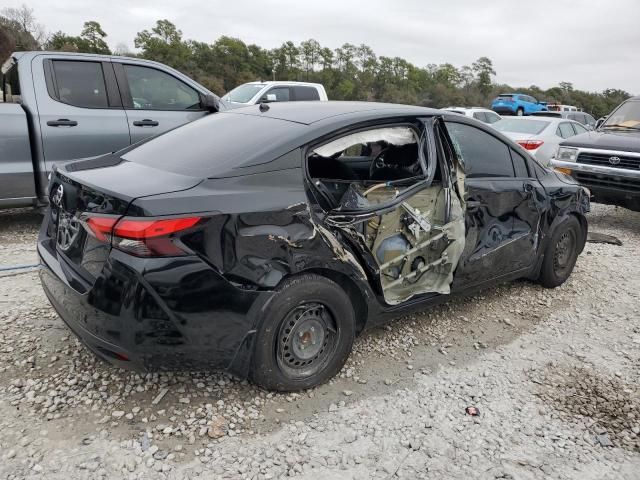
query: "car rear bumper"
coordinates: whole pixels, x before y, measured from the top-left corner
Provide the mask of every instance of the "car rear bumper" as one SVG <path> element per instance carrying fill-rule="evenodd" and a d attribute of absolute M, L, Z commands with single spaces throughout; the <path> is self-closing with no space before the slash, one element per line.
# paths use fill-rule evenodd
<path fill-rule="evenodd" d="M 551 167 L 566 169 L 571 171 L 571 176 L 590 190 L 596 202 L 625 206 L 634 209 L 640 208 L 640 170 L 634 170 L 622 168 L 563 161 L 551 159 Z"/>
<path fill-rule="evenodd" d="M 52 306 L 74 334 L 95 354 L 104 360 L 119 367 L 141 371 L 156 370 L 228 370 L 239 376 L 247 376 L 258 313 L 272 293 L 254 291 L 246 292 L 232 285 L 197 257 L 141 259 L 113 249 L 100 274 L 91 285 L 74 272 L 74 267 L 56 252 L 42 228 L 37 248 L 41 264 L 40 277 L 43 288 Z"/>
<path fill-rule="evenodd" d="M 498 105 L 500 106 L 492 106 L 491 109 L 497 113 L 500 114 L 515 114 L 517 110 L 517 106 L 516 105 L 512 106 Z"/>

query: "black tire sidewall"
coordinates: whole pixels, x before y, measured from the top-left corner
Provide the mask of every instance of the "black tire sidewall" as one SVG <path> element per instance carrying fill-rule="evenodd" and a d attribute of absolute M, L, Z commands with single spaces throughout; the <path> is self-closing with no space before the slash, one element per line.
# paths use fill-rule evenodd
<path fill-rule="evenodd" d="M 540 283 L 547 288 L 554 288 L 564 283 L 570 276 L 574 268 L 577 261 L 579 247 L 583 233 L 579 221 L 572 215 L 564 218 L 554 229 L 553 234 L 545 252 L 545 257 L 542 266 L 540 277 Z M 556 246 L 560 238 L 568 229 L 573 229 L 576 242 L 571 260 L 571 266 L 567 270 L 566 274 L 560 275 L 556 272 L 554 264 L 554 258 Z"/>
<path fill-rule="evenodd" d="M 325 382 L 337 374 L 343 366 L 350 354 L 355 336 L 355 315 L 353 307 L 345 291 L 335 282 L 315 274 L 307 274 L 286 281 L 276 292 L 266 308 L 263 320 L 258 330 L 250 378 L 257 384 L 270 390 L 293 391 L 314 387 Z M 334 353 L 324 368 L 315 374 L 303 379 L 294 379 L 285 374 L 278 365 L 276 354 L 276 344 L 281 325 L 291 310 L 303 303 L 318 302 L 326 306 L 333 316 L 340 331 Z"/>

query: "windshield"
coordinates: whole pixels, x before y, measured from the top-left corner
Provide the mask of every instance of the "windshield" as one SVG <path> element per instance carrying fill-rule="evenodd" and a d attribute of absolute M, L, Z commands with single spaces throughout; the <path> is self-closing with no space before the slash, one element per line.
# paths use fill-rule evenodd
<path fill-rule="evenodd" d="M 248 103 L 264 86 L 264 84 L 243 84 L 230 91 L 227 95 L 223 97 L 223 100 L 239 103 Z"/>
<path fill-rule="evenodd" d="M 612 113 L 603 124 L 601 128 L 621 128 L 640 129 L 640 101 L 626 101 Z"/>
<path fill-rule="evenodd" d="M 550 123 L 550 122 L 539 120 L 517 119 L 504 119 L 497 122 L 492 125 L 496 130 L 504 132 L 509 132 L 531 134 L 540 134 Z"/>

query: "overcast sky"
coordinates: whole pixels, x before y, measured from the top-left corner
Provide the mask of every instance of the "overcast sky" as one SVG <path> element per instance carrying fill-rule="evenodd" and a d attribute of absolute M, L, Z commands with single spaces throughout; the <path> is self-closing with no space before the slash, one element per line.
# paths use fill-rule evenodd
<path fill-rule="evenodd" d="M 315 37 L 324 47 L 336 48 L 344 43 L 367 44 L 379 55 L 403 57 L 418 66 L 448 62 L 458 66 L 470 64 L 479 57 L 486 56 L 492 60 L 497 74 L 496 80 L 515 86 L 537 85 L 546 89 L 563 81 L 572 82 L 576 88 L 598 91 L 608 88 L 618 88 L 640 94 L 640 0 L 539 0 L 526 2 L 517 0 L 371 0 L 365 1 L 331 0 L 312 1 L 290 0 L 199 1 L 193 0 L 30 0 L 25 3 L 33 9 L 39 21 L 51 32 L 60 30 L 73 35 L 79 34 L 84 21 L 97 20 L 108 34 L 108 42 L 112 48 L 121 42 L 133 49 L 133 40 L 137 32 L 154 26 L 156 20 L 167 18 L 183 31 L 184 37 L 211 43 L 221 35 L 228 35 L 271 49 L 288 40 L 296 42 Z M 19 1 L 0 0 L 0 7 L 15 6 Z"/>

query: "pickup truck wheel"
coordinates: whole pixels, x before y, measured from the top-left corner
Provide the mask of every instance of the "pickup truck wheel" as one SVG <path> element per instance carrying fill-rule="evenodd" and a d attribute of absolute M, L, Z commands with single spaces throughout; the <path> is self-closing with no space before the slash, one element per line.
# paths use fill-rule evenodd
<path fill-rule="evenodd" d="M 278 290 L 268 306 L 262 325 L 257 335 L 255 352 L 250 376 L 255 383 L 270 390 L 293 391 L 314 387 L 327 381 L 338 373 L 349 356 L 355 336 L 355 313 L 349 298 L 342 288 L 327 278 L 312 273 L 287 280 Z"/>
<path fill-rule="evenodd" d="M 580 223 L 575 217 L 571 215 L 561 222 L 555 229 L 548 245 L 546 249 L 540 275 L 538 280 L 541 285 L 547 288 L 554 288 L 564 283 L 568 278 L 572 272 L 578 257 L 578 251 L 582 234 Z"/>
<path fill-rule="evenodd" d="M 524 116 L 524 109 L 520 107 L 520 108 L 517 109 L 516 114 L 518 116 Z"/>

